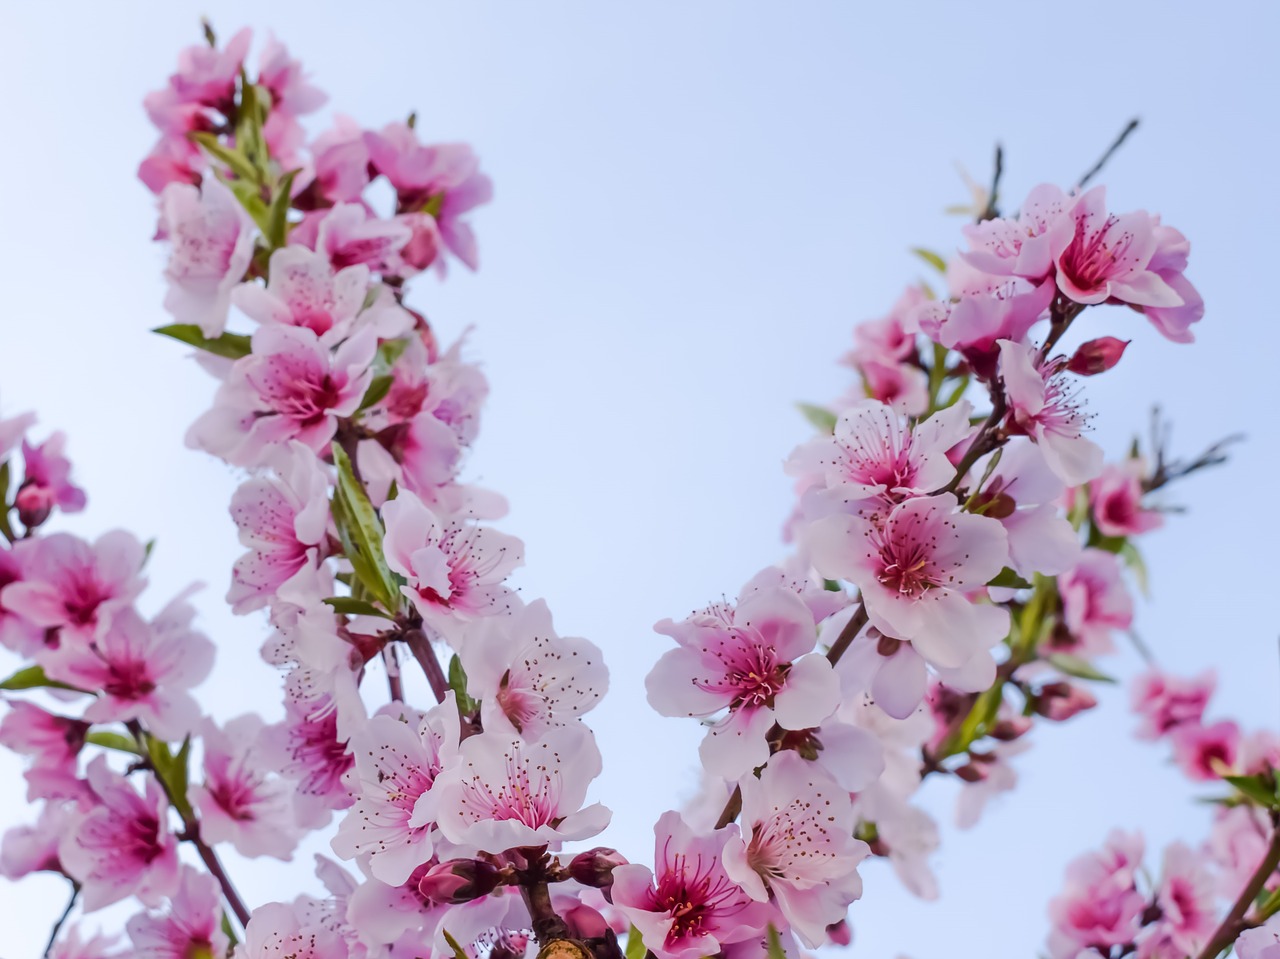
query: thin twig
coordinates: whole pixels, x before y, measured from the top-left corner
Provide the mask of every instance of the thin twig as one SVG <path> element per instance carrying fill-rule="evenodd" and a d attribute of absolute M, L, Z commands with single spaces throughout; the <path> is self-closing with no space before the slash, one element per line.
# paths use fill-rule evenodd
<path fill-rule="evenodd" d="M 77 901 L 81 888 L 80 884 L 74 880 L 71 880 L 72 892 L 66 906 L 53 927 L 42 956 L 46 959 L 52 951 L 61 929 L 70 915 Z"/>
<path fill-rule="evenodd" d="M 404 702 L 403 688 L 398 659 L 394 645 L 389 644 L 383 648 L 383 659 L 386 670 L 390 697 L 393 702 Z"/>
<path fill-rule="evenodd" d="M 1083 188 L 1103 167 L 1129 136 L 1139 126 L 1139 119 L 1135 117 L 1129 121 L 1125 127 L 1100 158 L 1078 182 L 1078 187 Z"/>
<path fill-rule="evenodd" d="M 1225 948 L 1233 943 L 1242 932 L 1256 924 L 1244 920 L 1245 913 L 1280 864 L 1280 821 L 1273 810 L 1272 815 L 1272 836 L 1265 856 L 1226 916 L 1198 955 L 1196 959 L 1215 959 Z"/>
<path fill-rule="evenodd" d="M 998 205 L 999 188 L 1003 172 L 1003 152 L 1002 147 L 998 142 L 995 148 L 993 177 L 985 208 L 977 218 L 978 223 L 999 217 Z"/>

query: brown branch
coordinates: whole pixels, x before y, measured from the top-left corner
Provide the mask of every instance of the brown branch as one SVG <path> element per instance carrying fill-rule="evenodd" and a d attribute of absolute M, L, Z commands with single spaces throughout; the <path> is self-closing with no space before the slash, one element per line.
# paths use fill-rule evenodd
<path fill-rule="evenodd" d="M 1079 180 L 1078 186 L 1082 188 L 1099 172 L 1129 136 L 1139 125 L 1139 118 L 1132 118 L 1100 158 Z"/>
<path fill-rule="evenodd" d="M 1003 172 L 1003 152 L 1002 147 L 998 142 L 995 148 L 993 177 L 986 206 L 977 219 L 978 223 L 999 217 L 998 203 L 999 188 Z"/>
<path fill-rule="evenodd" d="M 1280 864 L 1280 819 L 1280 814 L 1272 810 L 1272 836 L 1265 856 L 1226 916 L 1198 955 L 1196 959 L 1213 959 L 1234 942 L 1242 932 L 1255 925 L 1244 918 L 1245 913 Z"/>
<path fill-rule="evenodd" d="M 403 639 L 425 674 L 437 702 L 443 702 L 449 686 L 439 661 L 424 632 L 416 627 L 403 632 Z"/>
<path fill-rule="evenodd" d="M 55 946 L 59 933 L 72 911 L 78 899 L 81 888 L 80 884 L 74 880 L 71 880 L 72 892 L 65 908 L 54 924 L 42 956 L 47 959 Z"/>

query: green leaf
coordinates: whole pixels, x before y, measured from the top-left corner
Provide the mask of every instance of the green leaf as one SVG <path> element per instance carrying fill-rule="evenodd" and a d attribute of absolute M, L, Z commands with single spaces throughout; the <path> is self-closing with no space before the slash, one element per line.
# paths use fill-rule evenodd
<path fill-rule="evenodd" d="M 647 951 L 640 932 L 633 924 L 627 934 L 625 950 L 624 954 L 626 959 L 645 959 Z"/>
<path fill-rule="evenodd" d="M 947 265 L 944 259 L 938 254 L 932 251 L 922 247 L 911 247 L 910 251 L 940 273 L 945 274 L 947 269 Z"/>
<path fill-rule="evenodd" d="M 7 495 L 11 474 L 9 461 L 5 461 L 0 467 L 0 532 L 9 542 L 13 542 L 15 537 L 8 516 L 10 507 L 8 503 Z"/>
<path fill-rule="evenodd" d="M 1027 589 L 1032 588 L 1032 583 L 1026 581 L 1011 568 L 1006 567 L 985 585 L 989 587 L 994 587 L 1018 589 Z"/>
<path fill-rule="evenodd" d="M 467 953 L 452 935 L 446 930 L 442 930 L 444 938 L 452 951 L 455 959 L 470 959 Z"/>
<path fill-rule="evenodd" d="M 1072 677 L 1096 681 L 1112 683 L 1117 682 L 1114 678 L 1100 671 L 1085 659 L 1065 653 L 1055 653 L 1047 657 L 1048 662 L 1061 672 Z"/>
<path fill-rule="evenodd" d="M 767 935 L 766 954 L 769 959 L 787 959 L 785 951 L 782 945 L 779 933 L 773 924 L 769 922 L 767 930 Z"/>
<path fill-rule="evenodd" d="M 53 688 L 88 693 L 88 691 L 57 681 L 49 679 L 41 666 L 36 665 L 20 669 L 0 683 L 0 690 L 21 690 L 39 688 Z"/>
<path fill-rule="evenodd" d="M 384 374 L 372 378 L 357 410 L 359 412 L 374 406 L 386 396 L 394 383 L 395 377 L 389 374 Z"/>
<path fill-rule="evenodd" d="M 151 331 L 179 341 L 213 354 L 235 360 L 244 357 L 251 352 L 250 337 L 245 335 L 226 333 L 211 339 L 205 337 L 198 326 L 191 324 L 173 324 L 155 328 Z"/>
<path fill-rule="evenodd" d="M 383 342 L 378 348 L 378 356 L 383 368 L 390 369 L 407 348 L 410 342 L 408 338 L 401 338 Z M 380 287 L 374 286 L 365 303 L 365 309 L 376 301 Z"/>
<path fill-rule="evenodd" d="M 263 133 L 263 129 L 270 102 L 270 94 L 263 88 L 250 82 L 242 67 L 240 75 L 240 101 L 236 115 L 235 136 L 237 145 L 241 147 L 253 170 L 253 178 L 259 183 L 263 182 L 263 176 L 269 156 Z"/>
<path fill-rule="evenodd" d="M 258 173 L 248 158 L 238 149 L 229 147 L 221 143 L 215 134 L 205 131 L 193 131 L 188 134 L 189 138 L 195 142 L 212 157 L 220 161 L 241 179 L 253 181 L 258 180 Z"/>
<path fill-rule="evenodd" d="M 1258 905 L 1255 918 L 1260 922 L 1264 921 L 1280 910 L 1280 888 L 1268 894 L 1263 890 L 1265 897 Z"/>
<path fill-rule="evenodd" d="M 1148 571 L 1144 560 L 1138 548 L 1130 541 L 1126 541 L 1120 549 L 1118 554 L 1132 572 L 1139 588 L 1145 598 L 1150 598 Z"/>
<path fill-rule="evenodd" d="M 265 234 L 269 227 L 269 213 L 268 206 L 262 196 L 262 188 L 257 182 L 241 179 L 223 179 L 224 183 L 233 193 L 261 231 Z"/>
<path fill-rule="evenodd" d="M 267 212 L 267 224 L 264 230 L 265 239 L 273 251 L 286 245 L 288 226 L 287 216 L 291 205 L 291 192 L 293 183 L 299 171 L 295 170 L 287 172 L 280 180 L 270 206 Z"/>
<path fill-rule="evenodd" d="M 1275 787 L 1268 777 L 1255 776 L 1227 776 L 1221 777 L 1242 794 L 1265 808 L 1275 809 L 1280 807 L 1275 792 Z"/>
<path fill-rule="evenodd" d="M 188 735 L 176 754 L 172 753 L 167 743 L 147 733 L 146 738 L 147 755 L 156 775 L 163 785 L 171 803 L 185 821 L 189 821 L 194 814 L 187 796 L 188 782 L 188 763 L 191 741 Z"/>
<path fill-rule="evenodd" d="M 966 372 L 958 381 L 955 386 L 945 399 L 937 405 L 939 410 L 949 408 L 957 403 L 963 396 L 970 384 L 971 380 L 971 375 Z"/>
<path fill-rule="evenodd" d="M 126 735 L 104 730 L 92 730 L 84 736 L 87 743 L 105 748 L 137 755 L 142 755 L 141 749 L 132 735 Z"/>
<path fill-rule="evenodd" d="M 797 406 L 806 419 L 818 430 L 827 434 L 833 434 L 837 419 L 836 414 L 825 408 L 817 405 L 806 403 L 798 403 Z"/>
<path fill-rule="evenodd" d="M 226 911 L 224 910 L 221 916 L 221 927 L 223 932 L 227 937 L 229 942 L 229 946 L 233 949 L 239 942 Z"/>
<path fill-rule="evenodd" d="M 348 615 L 365 615 L 389 618 L 387 613 L 383 610 L 366 601 L 350 597 L 331 597 L 323 599 L 324 603 L 332 607 L 336 612 Z"/>
<path fill-rule="evenodd" d="M 460 713 L 464 715 L 469 715 L 475 712 L 479 707 L 479 703 L 467 694 L 467 676 L 458 656 L 454 654 L 451 659 L 448 668 L 448 684 L 455 693 Z"/>
<path fill-rule="evenodd" d="M 372 595 L 390 611 L 398 611 L 400 592 L 383 555 L 383 528 L 361 482 L 356 478 L 348 456 L 337 443 L 331 445 L 333 458 L 338 471 L 336 501 L 340 500 L 343 523 L 339 527 L 340 535 L 344 526 L 347 534 L 342 537 L 345 551 L 354 568 Z M 340 517 L 335 512 L 335 522 Z"/>

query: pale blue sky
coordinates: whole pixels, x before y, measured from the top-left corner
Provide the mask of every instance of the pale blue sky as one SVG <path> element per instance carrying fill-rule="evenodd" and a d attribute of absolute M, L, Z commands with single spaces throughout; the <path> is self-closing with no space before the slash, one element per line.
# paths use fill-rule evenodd
<path fill-rule="evenodd" d="M 1115 206 L 1156 209 L 1193 240 L 1191 275 L 1209 303 L 1196 346 L 1167 344 L 1128 311 L 1099 312 L 1093 329 L 1135 340 L 1119 369 L 1087 385 L 1100 441 L 1117 456 L 1157 400 L 1175 422 L 1175 448 L 1189 454 L 1229 431 L 1250 434 L 1230 466 L 1180 486 L 1168 498 L 1191 509 L 1148 540 L 1155 599 L 1139 608 L 1138 629 L 1166 665 L 1188 671 L 1216 663 L 1223 683 L 1215 709 L 1252 725 L 1277 722 L 1276 506 L 1275 299 L 1267 287 L 1278 262 L 1276 9 L 1272 4 L 791 3 L 174 3 L 0 5 L 1 121 L 8 134 L 0 154 L 4 310 L 0 325 L 0 397 L 7 412 L 36 407 L 44 429 L 66 428 L 91 507 L 64 527 L 88 534 L 119 525 L 160 541 L 151 566 L 154 607 L 194 578 L 208 582 L 202 617 L 222 656 L 204 693 L 218 715 L 277 707 L 277 678 L 256 658 L 264 623 L 231 617 L 219 601 L 237 548 L 225 505 L 237 479 L 229 469 L 181 445 L 186 426 L 207 406 L 213 385 L 175 346 L 145 332 L 166 320 L 152 205 L 133 171 L 153 140 L 139 101 L 165 78 L 206 13 L 224 37 L 243 24 L 275 30 L 332 96 L 330 107 L 375 126 L 417 110 L 424 137 L 472 141 L 497 185 L 496 201 L 477 215 L 482 271 L 416 285 L 415 298 L 447 339 L 474 323 L 470 354 L 482 360 L 494 386 L 470 475 L 508 495 L 514 508 L 502 527 L 527 541 L 526 597 L 546 596 L 562 633 L 586 635 L 604 647 L 615 679 L 608 703 L 593 716 L 607 760 L 597 797 L 616 810 L 610 841 L 636 859 L 651 855 L 651 823 L 683 790 L 695 759 L 696 729 L 649 713 L 640 679 L 666 644 L 649 627 L 728 593 L 783 552 L 777 535 L 791 498 L 780 462 L 807 431 L 792 402 L 829 399 L 847 386 L 836 363 L 857 320 L 880 315 L 920 269 L 908 246 L 955 247 L 958 223 L 940 210 L 964 196 L 955 163 L 986 180 L 994 140 L 1006 144 L 1010 203 L 1041 179 L 1070 184 L 1133 114 L 1144 124 L 1105 174 Z M 1044 908 L 1069 857 L 1100 842 L 1112 825 L 1146 828 L 1151 844 L 1204 835 L 1207 815 L 1158 750 L 1134 742 L 1121 690 L 1093 715 L 1035 735 L 1035 749 L 1017 760 L 1024 782 L 968 834 L 948 828 L 937 863 L 944 895 L 937 905 L 911 900 L 882 865 L 865 868 L 866 896 L 854 909 L 857 956 L 1033 955 L 1044 939 Z M 56 881 L 0 884 L 6 958 L 36 955 L 65 895 Z M 314 887 L 306 858 L 296 865 L 231 864 L 253 904 Z M 25 819 L 15 762 L 0 759 L 0 824 Z M 929 804 L 949 823 L 953 791 L 931 783 Z M 1137 668 L 1128 651 L 1109 664 L 1121 676 Z"/>

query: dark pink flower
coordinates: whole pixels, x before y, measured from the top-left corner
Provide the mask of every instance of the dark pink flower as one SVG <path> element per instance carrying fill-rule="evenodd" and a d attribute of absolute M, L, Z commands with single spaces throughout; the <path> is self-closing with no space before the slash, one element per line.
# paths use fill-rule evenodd
<path fill-rule="evenodd" d="M 1223 775 L 1235 775 L 1242 771 L 1238 767 L 1241 742 L 1241 734 L 1236 722 L 1222 721 L 1209 726 L 1204 726 L 1197 723 L 1185 723 L 1174 728 L 1170 734 L 1175 760 L 1186 775 L 1194 781 L 1211 781 L 1220 779 Z"/>
<path fill-rule="evenodd" d="M 1216 676 L 1213 670 L 1207 670 L 1195 678 L 1185 679 L 1154 669 L 1135 678 L 1131 690 L 1131 707 L 1142 719 L 1142 724 L 1135 734 L 1139 739 L 1154 740 L 1185 724 L 1199 725 L 1208 702 L 1216 686 Z"/>
<path fill-rule="evenodd" d="M 1102 850 L 1081 855 L 1067 866 L 1064 890 L 1048 904 L 1053 926 L 1048 945 L 1051 959 L 1074 959 L 1083 950 L 1091 946 L 1107 947 L 1132 943 L 1138 935 L 1141 916 L 1147 905 L 1146 899 L 1136 888 L 1135 877 L 1141 867 L 1144 845 L 1140 833 L 1126 834 L 1117 830 L 1112 832 Z"/>
<path fill-rule="evenodd" d="M 1072 648 L 1086 657 L 1109 652 L 1113 650 L 1112 633 L 1116 630 L 1126 630 L 1131 626 L 1133 617 L 1133 600 L 1124 582 L 1120 563 L 1114 554 L 1101 549 L 1086 548 L 1073 568 L 1059 575 L 1058 584 L 1065 624 L 1076 645 Z"/>
<path fill-rule="evenodd" d="M 1144 493 L 1142 484 L 1146 474 L 1146 464 L 1142 459 L 1130 458 L 1119 464 L 1108 464 L 1089 485 L 1089 497 L 1094 523 L 1103 535 L 1125 537 L 1142 534 L 1160 527 L 1163 523 L 1163 517 L 1158 511 L 1146 508 L 1141 504 Z"/>

